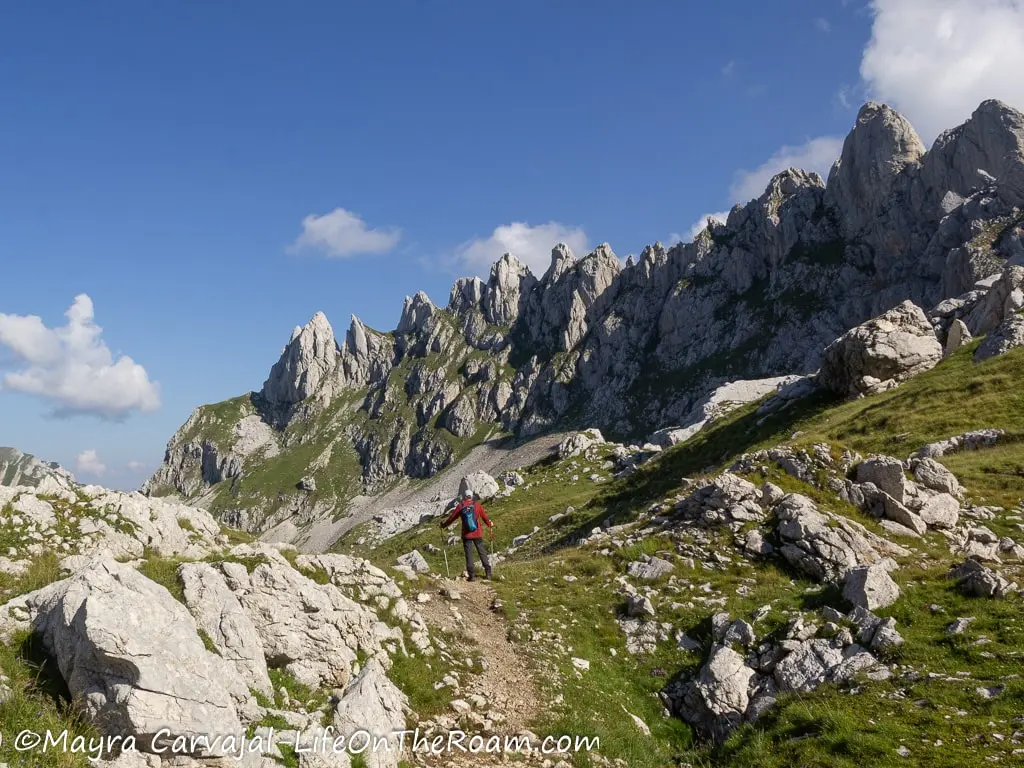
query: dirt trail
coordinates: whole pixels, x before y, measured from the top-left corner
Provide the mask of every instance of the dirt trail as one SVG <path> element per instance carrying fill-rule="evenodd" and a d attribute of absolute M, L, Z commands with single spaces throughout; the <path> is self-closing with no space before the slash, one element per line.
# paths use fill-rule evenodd
<path fill-rule="evenodd" d="M 487 666 L 482 674 L 461 674 L 462 687 L 453 697 L 471 701 L 475 694 L 487 699 L 487 705 L 479 709 L 480 715 L 488 718 L 492 712 L 499 715 L 493 730 L 482 728 L 466 729 L 484 736 L 514 736 L 527 730 L 541 708 L 540 695 L 534 680 L 534 674 L 523 655 L 508 639 L 508 626 L 502 612 L 492 608 L 497 595 L 491 584 L 480 579 L 470 583 L 463 578 L 439 578 L 420 590 L 434 594 L 430 601 L 416 606 L 432 629 L 453 633 L 468 640 L 468 645 L 482 654 Z M 416 759 L 422 765 L 469 766 L 480 768 L 507 764 L 499 755 L 474 755 L 454 753 L 434 758 Z M 439 593 L 450 590 L 457 592 L 460 599 L 453 600 Z"/>

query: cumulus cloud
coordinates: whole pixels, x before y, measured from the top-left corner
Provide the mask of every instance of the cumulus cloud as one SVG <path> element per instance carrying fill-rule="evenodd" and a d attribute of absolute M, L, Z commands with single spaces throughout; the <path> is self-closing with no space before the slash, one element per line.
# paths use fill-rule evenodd
<path fill-rule="evenodd" d="M 870 7 L 874 17 L 871 38 L 863 53 L 860 73 L 872 98 L 889 103 L 908 117 L 926 143 L 930 143 L 942 131 L 963 123 L 983 99 L 1001 99 L 1019 108 L 1024 107 L 1024 4 L 1021 0 L 873 0 Z"/>
<path fill-rule="evenodd" d="M 552 248 L 560 242 L 567 244 L 578 257 L 588 253 L 588 241 L 584 229 L 554 222 L 533 226 L 523 222 L 514 222 L 509 224 L 496 227 L 489 237 L 471 240 L 458 248 L 455 257 L 457 267 L 482 277 L 489 276 L 491 265 L 507 251 L 529 266 L 534 275 L 542 275 L 550 265 Z"/>
<path fill-rule="evenodd" d="M 0 343 L 8 348 L 23 368 L 3 376 L 3 388 L 40 397 L 51 402 L 57 415 L 90 414 L 113 419 L 122 418 L 132 411 L 154 411 L 160 407 L 159 383 L 151 382 L 145 369 L 126 355 L 115 359 L 101 336 L 102 330 L 94 321 L 94 307 L 89 295 L 79 294 L 65 314 L 67 324 L 49 329 L 40 317 L 0 314 Z"/>
<path fill-rule="evenodd" d="M 831 24 L 828 19 L 822 17 L 818 17 L 814 19 L 814 25 L 817 30 L 823 33 L 829 33 L 832 28 Z"/>
<path fill-rule="evenodd" d="M 76 459 L 76 472 L 97 476 L 102 476 L 106 473 L 107 469 L 106 465 L 102 463 L 100 457 L 95 449 L 87 449 L 79 453 Z"/>
<path fill-rule="evenodd" d="M 729 212 L 725 211 L 723 212 L 717 212 L 707 213 L 699 217 L 689 229 L 686 234 L 675 232 L 670 233 L 667 240 L 667 246 L 670 247 L 682 242 L 692 242 L 707 226 L 707 221 L 710 218 L 722 223 L 726 222 Z"/>
<path fill-rule="evenodd" d="M 386 253 L 393 249 L 401 237 L 400 229 L 369 228 L 358 214 L 339 207 L 326 214 L 305 216 L 302 223 L 302 231 L 295 241 L 287 250 L 291 253 L 306 251 L 318 251 L 329 257 L 344 258 L 358 255 Z"/>
<path fill-rule="evenodd" d="M 819 173 L 826 180 L 830 169 L 842 151 L 843 137 L 825 136 L 811 139 L 799 146 L 783 146 L 766 161 L 754 170 L 744 170 L 737 172 L 730 190 L 731 197 L 735 202 L 745 203 L 760 196 L 765 190 L 770 179 L 778 173 L 792 167 Z"/>
<path fill-rule="evenodd" d="M 134 473 L 139 473 L 143 472 L 147 470 L 149 465 L 144 462 L 135 460 L 129 460 L 126 465 L 128 470 Z"/>

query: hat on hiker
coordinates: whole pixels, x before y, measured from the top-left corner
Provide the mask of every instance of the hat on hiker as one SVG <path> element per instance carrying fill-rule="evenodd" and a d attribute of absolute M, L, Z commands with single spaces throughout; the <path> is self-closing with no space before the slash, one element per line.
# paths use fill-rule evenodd
<path fill-rule="evenodd" d="M 471 490 L 468 489 L 464 491 L 462 495 L 464 499 L 470 499 L 474 496 Z"/>

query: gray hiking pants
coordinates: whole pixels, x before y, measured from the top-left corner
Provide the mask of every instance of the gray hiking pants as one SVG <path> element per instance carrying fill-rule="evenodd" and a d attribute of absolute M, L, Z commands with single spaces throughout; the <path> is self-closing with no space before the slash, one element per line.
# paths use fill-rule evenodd
<path fill-rule="evenodd" d="M 474 546 L 484 567 L 487 578 L 491 578 L 491 567 L 482 538 L 471 539 L 465 538 L 463 542 L 468 578 L 473 580 L 475 572 L 473 553 Z"/>

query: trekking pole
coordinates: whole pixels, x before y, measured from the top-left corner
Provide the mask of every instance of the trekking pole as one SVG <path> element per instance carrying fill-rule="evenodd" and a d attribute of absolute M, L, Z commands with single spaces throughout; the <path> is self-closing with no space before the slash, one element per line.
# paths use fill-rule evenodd
<path fill-rule="evenodd" d="M 446 570 L 447 579 L 451 579 L 447 555 L 447 537 L 442 529 L 441 533 L 442 537 L 442 549 Z"/>

